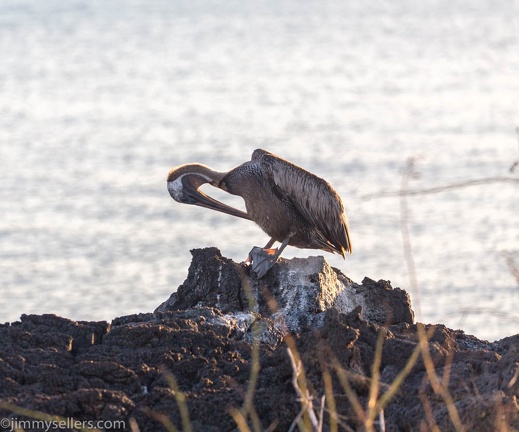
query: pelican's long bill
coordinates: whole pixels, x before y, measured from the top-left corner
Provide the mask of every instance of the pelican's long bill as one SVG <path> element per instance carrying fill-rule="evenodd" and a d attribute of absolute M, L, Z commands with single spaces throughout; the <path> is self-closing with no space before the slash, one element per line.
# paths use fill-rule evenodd
<path fill-rule="evenodd" d="M 194 200 L 193 204 L 228 214 L 232 216 L 240 217 L 249 220 L 251 220 L 250 216 L 245 212 L 227 205 L 210 197 L 198 189 L 186 188 L 188 189 L 184 191 L 189 193 L 190 197 Z"/>
<path fill-rule="evenodd" d="M 250 216 L 245 212 L 227 205 L 210 197 L 198 189 L 202 182 L 195 176 L 185 175 L 175 181 L 168 182 L 168 189 L 172 198 L 181 203 L 196 205 L 214 210 L 234 216 L 249 220 L 251 220 Z M 182 185 L 180 189 L 178 188 L 180 181 Z"/>

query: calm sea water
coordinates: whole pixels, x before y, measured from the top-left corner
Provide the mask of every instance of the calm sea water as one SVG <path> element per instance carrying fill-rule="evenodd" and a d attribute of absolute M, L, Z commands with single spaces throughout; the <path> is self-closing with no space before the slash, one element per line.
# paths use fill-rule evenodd
<path fill-rule="evenodd" d="M 416 157 L 415 170 L 421 175 L 409 184 L 417 189 L 494 176 L 519 176 L 508 169 L 519 156 L 515 129 L 519 124 L 519 4 L 518 0 L 414 1 L 201 1 L 8 0 L 0 2 L 0 322 L 17 320 L 22 313 L 54 313 L 74 319 L 97 320 L 152 310 L 185 280 L 192 247 L 218 246 L 226 256 L 242 261 L 253 245 L 264 245 L 269 238 L 254 224 L 212 211 L 173 202 L 166 191 L 165 176 L 172 166 L 197 161 L 225 171 L 249 159 L 254 148 L 266 148 L 326 178 L 344 198 L 351 227 L 354 254 L 345 261 L 330 254 L 290 248 L 283 254 L 286 258 L 320 253 L 358 283 L 365 277 L 391 280 L 393 286 L 409 287 L 400 226 L 399 198 L 390 197 L 366 198 L 370 194 L 399 189 L 406 159 Z M 519 264 L 518 183 L 496 183 L 409 198 L 409 225 L 419 291 L 410 293 L 423 322 L 440 322 L 490 340 L 519 333 L 519 287 L 506 262 L 507 256 Z M 214 195 L 232 205 L 243 206 L 239 198 Z"/>

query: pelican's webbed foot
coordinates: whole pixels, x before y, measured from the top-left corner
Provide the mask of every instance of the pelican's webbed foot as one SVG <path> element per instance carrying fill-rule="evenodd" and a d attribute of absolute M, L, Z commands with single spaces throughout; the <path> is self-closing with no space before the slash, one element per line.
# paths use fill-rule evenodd
<path fill-rule="evenodd" d="M 271 268 L 276 264 L 278 256 L 278 249 L 267 249 L 259 247 L 253 247 L 249 254 L 248 260 L 252 263 L 251 272 L 253 274 L 255 274 L 258 279 L 266 275 Z"/>

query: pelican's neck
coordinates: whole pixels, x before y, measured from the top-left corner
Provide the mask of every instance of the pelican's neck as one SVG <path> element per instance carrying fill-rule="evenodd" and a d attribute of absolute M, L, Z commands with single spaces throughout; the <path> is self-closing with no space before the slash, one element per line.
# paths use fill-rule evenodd
<path fill-rule="evenodd" d="M 173 169 L 169 172 L 167 180 L 169 184 L 169 182 L 174 182 L 180 179 L 186 175 L 193 175 L 200 178 L 201 184 L 206 183 L 210 183 L 216 186 L 221 182 L 226 173 L 213 170 L 207 166 L 201 164 L 193 163 L 191 164 L 186 164 Z"/>

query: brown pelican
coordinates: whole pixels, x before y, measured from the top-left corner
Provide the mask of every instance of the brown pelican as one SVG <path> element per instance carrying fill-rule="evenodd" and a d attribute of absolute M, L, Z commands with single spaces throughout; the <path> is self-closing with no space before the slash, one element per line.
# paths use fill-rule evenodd
<path fill-rule="evenodd" d="M 252 271 L 260 278 L 268 272 L 287 245 L 303 248 L 318 249 L 333 253 L 340 253 L 345 259 L 345 253 L 352 251 L 347 221 L 342 201 L 334 189 L 323 179 L 273 154 L 261 149 L 253 151 L 252 159 L 227 172 L 217 172 L 202 164 L 187 164 L 170 170 L 167 180 L 167 187 L 172 198 L 181 203 L 197 205 L 253 221 L 259 225 L 271 238 L 264 248 L 254 247 L 249 255 L 252 265 Z M 200 191 L 199 186 L 208 183 L 231 194 L 241 196 L 245 203 L 246 213 L 215 200 Z M 276 241 L 281 243 L 279 249 L 270 249 Z"/>

